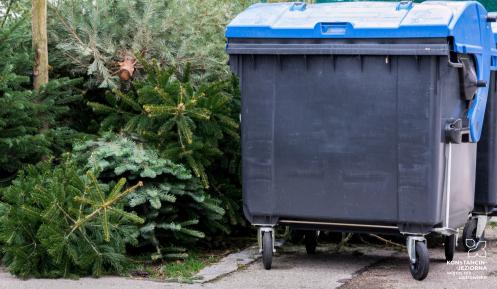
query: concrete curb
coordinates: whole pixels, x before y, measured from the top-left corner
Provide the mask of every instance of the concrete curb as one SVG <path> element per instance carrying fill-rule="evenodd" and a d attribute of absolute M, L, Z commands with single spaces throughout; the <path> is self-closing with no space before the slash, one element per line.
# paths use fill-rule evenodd
<path fill-rule="evenodd" d="M 252 263 L 261 257 L 257 246 L 251 246 L 239 252 L 230 254 L 219 261 L 219 262 L 204 268 L 200 271 L 194 276 L 194 283 L 204 283 L 212 281 L 222 277 L 226 275 L 236 271 L 242 267 L 248 265 Z"/>

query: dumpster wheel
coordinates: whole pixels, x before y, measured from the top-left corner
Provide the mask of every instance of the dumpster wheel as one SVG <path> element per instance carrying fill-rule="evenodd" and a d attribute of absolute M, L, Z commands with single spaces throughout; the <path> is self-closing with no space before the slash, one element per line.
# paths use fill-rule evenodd
<path fill-rule="evenodd" d="M 476 236 L 477 228 L 477 222 L 478 222 L 476 218 L 472 218 L 465 224 L 463 232 L 462 239 L 463 246 L 466 251 L 476 251 L 480 250 L 482 246 L 480 246 L 482 241 L 484 240 L 484 231 L 480 239 Z"/>
<path fill-rule="evenodd" d="M 304 232 L 304 236 L 306 251 L 308 255 L 312 255 L 316 253 L 317 242 L 318 236 L 318 231 L 312 230 Z"/>
<path fill-rule="evenodd" d="M 419 242 L 419 241 L 415 243 L 415 255 L 416 257 L 414 262 L 410 261 L 410 270 L 412 277 L 416 280 L 420 281 L 426 278 L 428 274 L 429 270 L 429 255 L 426 242 Z"/>
<path fill-rule="evenodd" d="M 444 243 L 445 255 L 446 261 L 452 261 L 455 253 L 456 247 L 456 241 L 457 235 L 455 234 L 452 235 L 444 237 Z"/>
<path fill-rule="evenodd" d="M 262 256 L 264 268 L 267 270 L 270 270 L 272 265 L 273 249 L 273 241 L 272 232 L 270 231 L 264 231 L 266 232 L 262 232 Z"/>

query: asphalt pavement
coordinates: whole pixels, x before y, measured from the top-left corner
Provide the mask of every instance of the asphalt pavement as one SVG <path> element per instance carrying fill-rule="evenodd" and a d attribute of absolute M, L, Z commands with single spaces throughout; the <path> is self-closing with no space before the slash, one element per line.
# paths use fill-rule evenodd
<path fill-rule="evenodd" d="M 66 289 L 70 288 L 81 289 L 157 289 L 181 288 L 190 289 L 210 288 L 223 289 L 296 288 L 329 288 L 352 289 L 358 288 L 377 289 L 404 288 L 451 289 L 467 288 L 490 289 L 497 289 L 497 229 L 487 229 L 487 242 L 485 250 L 481 251 L 478 256 L 472 256 L 458 249 L 453 263 L 447 264 L 444 258 L 443 248 L 430 248 L 430 273 L 424 281 L 416 281 L 411 278 L 408 267 L 407 254 L 403 250 L 385 249 L 380 246 L 349 247 L 344 250 L 337 251 L 333 245 L 319 246 L 316 255 L 307 256 L 302 246 L 286 246 L 274 257 L 272 270 L 264 270 L 260 260 L 242 267 L 235 272 L 203 284 L 186 284 L 157 282 L 116 277 L 95 278 L 82 278 L 78 280 L 54 280 L 40 279 L 20 280 L 12 276 L 4 270 L 0 271 L 0 289 Z"/>

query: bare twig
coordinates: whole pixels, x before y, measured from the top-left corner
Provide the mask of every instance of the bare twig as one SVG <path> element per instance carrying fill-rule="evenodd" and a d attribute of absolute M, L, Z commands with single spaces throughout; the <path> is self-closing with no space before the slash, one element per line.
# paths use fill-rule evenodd
<path fill-rule="evenodd" d="M 378 239 L 388 244 L 398 247 L 402 248 L 406 248 L 406 246 L 396 243 L 381 237 L 375 234 L 369 234 L 369 235 Z"/>
<path fill-rule="evenodd" d="M 7 7 L 4 18 L 2 21 L 1 25 L 0 23 L 0 28 L 3 28 L 9 16 L 14 0 L 10 0 Z"/>
<path fill-rule="evenodd" d="M 337 244 L 336 251 L 340 251 L 342 247 L 346 245 L 349 240 L 350 240 L 353 235 L 352 233 L 348 233 L 346 236 L 345 233 L 342 233 L 342 239 L 338 245 Z"/>
<path fill-rule="evenodd" d="M 373 244 L 365 240 L 361 234 L 359 234 L 359 238 L 361 241 L 363 243 L 367 245 L 373 245 Z"/>

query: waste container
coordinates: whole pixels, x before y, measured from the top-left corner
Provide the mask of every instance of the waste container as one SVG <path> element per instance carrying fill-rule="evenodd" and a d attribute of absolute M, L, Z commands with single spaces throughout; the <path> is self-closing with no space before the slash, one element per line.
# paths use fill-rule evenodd
<path fill-rule="evenodd" d="M 476 250 L 484 247 L 484 231 L 489 217 L 497 216 L 497 98 L 497 73 L 492 70 L 491 75 L 487 104 L 481 138 L 478 144 L 477 155 L 477 164 L 475 194 L 475 203 L 473 212 L 471 217 L 464 228 L 462 237 L 463 245 L 466 250 Z M 492 23 L 494 34 L 497 38 L 497 23 Z M 493 61 L 492 65 L 496 67 L 497 61 Z M 493 16 L 497 15 L 493 12 Z"/>
<path fill-rule="evenodd" d="M 310 230 L 324 229 L 342 231 L 402 234 L 406 236 L 411 274 L 415 279 L 422 280 L 428 275 L 429 259 L 425 235 L 434 232 L 446 235 L 446 258 L 451 261 L 455 248 L 455 230 L 464 225 L 473 209 L 477 142 L 480 137 L 490 77 L 491 59 L 496 47 L 485 8 L 476 2 L 426 2 L 419 4 L 403 2 L 360 2 L 320 4 L 290 3 L 255 4 L 236 17 L 226 28 L 227 50 L 233 72 L 239 76 L 242 96 L 241 128 L 242 140 L 243 207 L 246 218 L 258 228 L 264 267 L 270 270 L 274 248 L 274 227 L 279 224 Z M 316 237 L 316 233 L 305 235 L 308 240 Z"/>
<path fill-rule="evenodd" d="M 489 96 L 481 139 L 478 144 L 477 155 L 477 164 L 475 194 L 475 203 L 473 212 L 471 217 L 466 224 L 463 231 L 462 238 L 463 247 L 468 251 L 473 250 L 478 250 L 485 246 L 484 233 L 489 217 L 497 216 L 497 110 L 496 77 L 496 73 L 492 72 L 491 76 Z"/>

